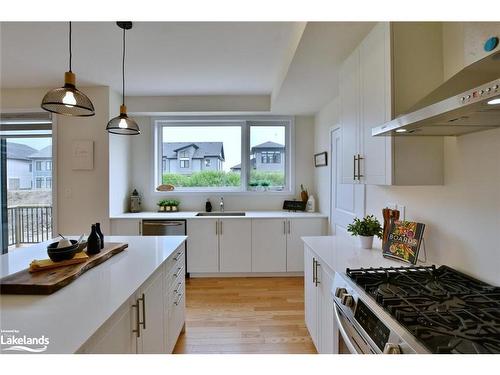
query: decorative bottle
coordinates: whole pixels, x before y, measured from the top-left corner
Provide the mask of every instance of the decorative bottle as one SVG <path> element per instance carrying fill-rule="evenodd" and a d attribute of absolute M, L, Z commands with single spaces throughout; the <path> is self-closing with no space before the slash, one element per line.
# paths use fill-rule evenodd
<path fill-rule="evenodd" d="M 94 223 L 91 227 L 91 232 L 87 240 L 87 254 L 90 255 L 98 254 L 100 251 L 101 246 L 100 243 L 100 238 L 98 234 L 97 233 L 95 224 Z"/>
<path fill-rule="evenodd" d="M 100 249 L 103 249 L 104 247 L 104 236 L 102 232 L 100 227 L 100 223 L 96 223 L 96 232 L 100 239 Z"/>
<path fill-rule="evenodd" d="M 207 199 L 205 207 L 206 212 L 211 212 L 212 210 L 212 205 L 209 199 Z"/>

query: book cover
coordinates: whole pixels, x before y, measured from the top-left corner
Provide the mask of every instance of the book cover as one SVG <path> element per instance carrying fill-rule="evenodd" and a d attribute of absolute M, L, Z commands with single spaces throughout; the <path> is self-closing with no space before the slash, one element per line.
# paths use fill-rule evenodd
<path fill-rule="evenodd" d="M 418 258 L 418 254 L 422 239 L 425 227 L 425 224 L 415 222 L 403 221 L 393 221 L 387 240 L 383 245 L 383 256 L 399 260 L 413 264 L 416 264 Z"/>

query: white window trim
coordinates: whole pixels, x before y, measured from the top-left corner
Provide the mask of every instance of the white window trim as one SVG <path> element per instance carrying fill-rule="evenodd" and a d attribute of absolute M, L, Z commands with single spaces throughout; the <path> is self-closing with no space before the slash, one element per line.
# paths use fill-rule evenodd
<path fill-rule="evenodd" d="M 198 195 L 223 193 L 227 195 L 261 195 L 286 196 L 295 195 L 295 125 L 293 116 L 259 116 L 252 115 L 248 116 L 164 116 L 151 118 L 152 140 L 153 147 L 150 156 L 154 171 L 151 175 L 150 184 L 153 196 L 165 196 L 183 194 L 189 194 Z M 237 188 L 177 188 L 173 191 L 168 192 L 155 190 L 160 182 L 159 177 L 162 173 L 161 158 L 156 157 L 162 148 L 162 126 L 167 121 L 170 125 L 199 126 L 201 121 L 205 125 L 214 124 L 212 125 L 242 126 L 241 147 L 241 187 Z M 285 122 L 285 132 L 286 144 L 284 160 L 286 181 L 284 189 L 280 191 L 269 190 L 265 191 L 258 191 L 248 190 L 248 180 L 250 172 L 247 167 L 250 156 L 250 126 L 273 126 L 278 121 Z"/>

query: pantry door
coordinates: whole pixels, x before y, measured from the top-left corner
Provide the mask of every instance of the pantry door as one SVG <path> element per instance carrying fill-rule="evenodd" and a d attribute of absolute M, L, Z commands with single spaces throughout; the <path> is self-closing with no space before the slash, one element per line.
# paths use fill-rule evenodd
<path fill-rule="evenodd" d="M 331 155 L 332 159 L 330 164 L 331 172 L 331 183 L 330 202 L 331 206 L 330 215 L 331 234 L 335 234 L 345 232 L 348 225 L 352 222 L 355 217 L 363 218 L 365 211 L 365 185 L 361 184 L 345 184 L 341 182 L 342 141 L 340 128 L 336 128 L 331 131 Z"/>

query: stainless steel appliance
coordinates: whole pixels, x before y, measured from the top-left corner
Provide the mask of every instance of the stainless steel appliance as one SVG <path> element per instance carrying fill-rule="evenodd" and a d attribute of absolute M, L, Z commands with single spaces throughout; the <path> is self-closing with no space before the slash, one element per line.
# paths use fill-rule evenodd
<path fill-rule="evenodd" d="M 177 236 L 175 235 L 185 236 L 187 232 L 186 229 L 186 220 L 142 220 L 142 234 L 145 236 Z M 186 277 L 190 277 L 187 271 L 187 246 L 184 242 L 185 258 L 185 263 Z"/>
<path fill-rule="evenodd" d="M 333 288 L 336 318 L 341 339 L 340 348 L 352 353 L 442 353 L 461 354 L 500 353 L 500 288 L 493 286 L 472 278 L 447 266 L 413 266 L 411 267 L 355 269 L 347 269 L 345 274 L 336 273 Z"/>

